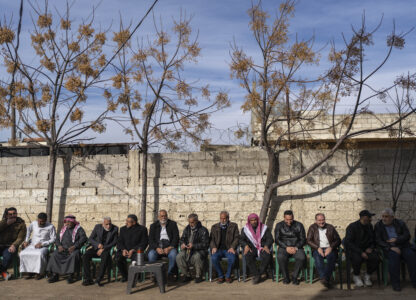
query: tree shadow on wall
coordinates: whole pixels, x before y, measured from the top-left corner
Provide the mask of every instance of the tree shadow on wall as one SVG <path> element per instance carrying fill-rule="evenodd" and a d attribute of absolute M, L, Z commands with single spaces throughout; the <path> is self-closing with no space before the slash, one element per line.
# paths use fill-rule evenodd
<path fill-rule="evenodd" d="M 154 222 L 158 219 L 159 205 L 160 201 L 159 196 L 159 181 L 160 175 L 161 159 L 161 155 L 160 153 L 156 153 L 151 156 L 151 162 L 154 164 L 155 168 L 155 174 L 153 179 L 154 195 L 153 219 Z"/>
<path fill-rule="evenodd" d="M 345 157 L 348 168 L 348 172 L 334 182 L 317 191 L 309 193 L 302 194 L 298 194 L 284 195 L 280 196 L 278 195 L 273 197 L 271 203 L 266 223 L 269 228 L 272 228 L 275 221 L 280 208 L 284 201 L 295 199 L 297 200 L 301 200 L 314 197 L 319 196 L 335 188 L 346 181 L 354 172 L 362 166 L 362 157 L 360 156 L 357 161 L 350 162 L 351 159 L 349 155 L 348 151 L 345 151 Z M 336 169 L 328 164 L 321 167 L 321 172 L 325 175 L 331 176 Z M 309 175 L 302 179 L 311 185 L 316 184 L 313 175 Z M 279 191 L 276 192 L 279 193 Z"/>

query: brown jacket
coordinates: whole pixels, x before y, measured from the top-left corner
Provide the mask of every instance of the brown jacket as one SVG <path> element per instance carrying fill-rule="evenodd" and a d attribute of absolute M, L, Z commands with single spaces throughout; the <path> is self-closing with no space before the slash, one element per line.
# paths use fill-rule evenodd
<path fill-rule="evenodd" d="M 320 242 L 319 237 L 318 225 L 314 222 L 309 228 L 307 235 L 307 243 L 313 250 L 317 250 L 319 247 Z M 334 226 L 330 225 L 331 224 L 326 224 L 325 226 L 327 230 L 326 235 L 331 248 L 334 249 L 338 248 L 341 242 L 340 236 L 339 235 Z"/>
<path fill-rule="evenodd" d="M 15 223 L 11 224 L 12 225 L 7 225 L 7 219 L 4 219 L 0 221 L 0 246 L 9 246 L 14 245 L 17 249 L 24 240 L 26 236 L 26 226 L 24 220 L 18 217 Z"/>
<path fill-rule="evenodd" d="M 239 233 L 238 226 L 236 223 L 230 222 L 227 229 L 226 236 L 226 248 L 229 249 L 231 248 L 236 249 L 238 245 L 239 241 Z M 221 237 L 221 230 L 220 223 L 219 223 L 212 225 L 211 231 L 210 244 L 210 248 L 218 248 L 220 243 Z"/>

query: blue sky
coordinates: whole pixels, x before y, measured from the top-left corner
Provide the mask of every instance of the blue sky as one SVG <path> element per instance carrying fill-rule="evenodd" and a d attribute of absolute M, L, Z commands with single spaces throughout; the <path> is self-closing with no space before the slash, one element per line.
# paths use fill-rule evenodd
<path fill-rule="evenodd" d="M 192 24 L 194 29 L 199 29 L 199 40 L 202 50 L 202 55 L 197 65 L 190 65 L 187 69 L 186 76 L 204 84 L 208 83 L 214 89 L 228 91 L 233 106 L 211 117 L 212 123 L 221 131 L 213 130 L 213 143 L 229 143 L 227 134 L 220 137 L 219 132 L 235 126 L 239 123 L 249 123 L 251 115 L 241 113 L 240 107 L 244 97 L 244 92 L 239 86 L 237 82 L 230 79 L 229 65 L 230 59 L 229 54 L 230 44 L 233 40 L 251 55 L 256 56 L 254 41 L 249 32 L 247 11 L 251 4 L 250 0 L 160 0 L 154 11 L 156 17 L 160 16 L 164 23 L 170 25 L 172 18 L 177 17 L 182 9 L 189 15 L 193 16 Z M 383 23 L 375 38 L 375 47 L 367 54 L 370 66 L 381 59 L 385 49 L 385 40 L 395 20 L 397 33 L 407 31 L 415 26 L 416 4 L 412 1 L 372 0 L 338 0 L 299 0 L 295 14 L 291 24 L 291 32 L 306 39 L 314 35 L 316 48 L 323 47 L 332 40 L 338 45 L 342 46 L 341 33 L 349 36 L 352 24 L 359 25 L 364 11 L 369 28 L 377 25 L 384 14 Z M 72 15 L 74 19 L 85 18 L 93 5 L 100 4 L 96 11 L 96 22 L 106 28 L 112 22 L 114 31 L 117 29 L 120 15 L 126 20 L 136 23 L 153 1 L 149 0 L 121 0 L 83 1 L 73 1 Z M 393 53 L 393 57 L 372 82 L 377 86 L 386 86 L 394 80 L 395 76 L 415 70 L 416 30 L 407 35 L 405 49 Z M 97 136 L 95 142 L 125 142 L 131 139 L 121 134 L 121 129 L 115 125 L 110 125 L 105 134 Z M 12 13 L 16 22 L 20 1 L 0 0 L 2 17 L 10 18 Z M 30 25 L 29 4 L 25 3 L 24 41 L 21 48 L 27 56 L 32 56 L 28 41 Z M 153 32 L 152 19 L 148 18 L 137 34 L 138 38 L 147 36 Z M 280 2 L 275 0 L 263 0 L 263 5 L 273 17 Z M 328 46 L 322 50 L 322 62 L 319 67 L 310 70 L 311 74 L 324 70 L 327 66 L 326 57 Z M 101 106 L 97 96 L 92 102 L 87 114 L 92 116 Z M 59 9 L 65 6 L 66 1 L 57 0 L 48 2 Z M 0 141 L 9 139 L 9 130 L 0 130 Z M 382 112 L 386 108 L 379 105 L 373 109 Z M 345 102 L 343 107 L 347 112 L 349 103 Z"/>

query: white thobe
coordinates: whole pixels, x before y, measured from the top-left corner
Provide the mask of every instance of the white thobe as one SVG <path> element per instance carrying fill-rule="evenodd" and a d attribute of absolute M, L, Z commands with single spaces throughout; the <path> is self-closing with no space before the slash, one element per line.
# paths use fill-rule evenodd
<path fill-rule="evenodd" d="M 40 274 L 44 273 L 47 264 L 48 246 L 55 242 L 56 236 L 56 231 L 54 226 L 50 223 L 46 223 L 44 227 L 39 227 L 38 222 L 34 221 L 28 227 L 25 241 L 31 244 L 23 250 L 20 254 L 20 272 L 36 273 Z M 35 248 L 35 245 L 41 242 L 42 248 Z"/>

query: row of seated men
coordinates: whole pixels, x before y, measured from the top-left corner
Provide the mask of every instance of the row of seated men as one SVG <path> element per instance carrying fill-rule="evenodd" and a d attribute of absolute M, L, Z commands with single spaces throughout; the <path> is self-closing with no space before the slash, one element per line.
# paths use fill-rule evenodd
<path fill-rule="evenodd" d="M 125 226 L 118 230 L 109 217 L 104 218 L 102 224 L 96 225 L 89 238 L 74 216 L 70 215 L 65 217 L 64 224 L 57 238 L 54 226 L 46 221 L 47 217 L 43 212 L 38 215 L 38 220 L 31 223 L 27 230 L 23 219 L 18 218 L 16 208 L 8 208 L 0 225 L 0 253 L 2 257 L 1 273 L 4 279 L 9 279 L 7 270 L 21 243 L 24 249 L 20 253 L 20 272 L 29 273 L 28 279 L 36 275 L 39 280 L 48 272 L 53 275 L 47 280 L 51 283 L 59 280 L 59 275 L 68 275 L 67 282 L 72 284 L 80 263 L 80 249 L 88 241 L 92 246 L 83 256 L 84 285 L 92 285 L 90 266 L 92 257 L 101 257 L 101 264 L 95 284 L 102 286 L 101 282 L 112 258 L 109 251 L 117 245 L 115 259 L 122 276 L 122 282 L 127 280 L 127 259 L 136 260 L 137 250 L 147 250 L 148 262 L 154 262 L 164 256 L 169 259 L 168 278 L 173 281 L 178 266 L 183 275 L 182 280 L 186 282 L 192 280 L 188 267 L 193 266 L 196 274 L 195 283 L 201 282 L 204 265 L 210 251 L 212 263 L 218 275 L 218 283 L 232 283 L 232 269 L 238 258 L 237 251 L 238 245 L 242 248 L 250 273 L 254 275 L 252 282 L 258 284 L 272 261 L 272 246 L 275 241 L 278 247 L 276 255 L 283 277 L 283 284 L 299 284 L 298 278 L 300 271 L 306 263 L 306 256 L 303 248 L 307 243 L 311 248 L 321 283 L 329 289 L 331 286 L 331 275 L 334 270 L 341 241 L 339 234 L 333 225 L 326 223 L 324 214 L 318 213 L 315 217 L 315 223 L 310 226 L 306 236 L 303 223 L 294 220 L 293 212 L 289 210 L 284 212 L 284 219 L 275 226 L 274 239 L 268 226 L 261 223 L 257 214 L 249 214 L 247 222 L 240 234 L 237 223 L 230 222 L 228 212 L 224 211 L 220 212 L 220 222 L 212 226 L 211 235 L 194 214 L 188 215 L 188 223 L 180 238 L 177 223 L 169 219 L 166 210 L 160 210 L 157 221 L 150 226 L 149 235 L 146 227 L 139 225 L 135 215 L 128 215 Z M 359 220 L 350 224 L 347 228 L 343 243 L 353 268 L 353 280 L 356 286 L 372 286 L 370 275 L 378 268 L 379 258 L 377 248 L 381 249 L 389 261 L 389 270 L 392 286 L 395 291 L 400 291 L 400 272 L 401 258 L 406 262 L 413 287 L 416 288 L 416 253 L 410 242 L 410 234 L 406 223 L 394 217 L 392 209 L 385 209 L 382 213 L 382 218 L 373 228 L 371 221 L 373 214 L 366 210 L 361 211 Z M 288 264 L 289 258 L 296 259 L 292 277 L 289 273 Z M 228 263 L 225 276 L 220 264 L 222 258 L 226 258 Z M 54 243 L 58 249 L 50 255 L 48 262 L 48 246 Z M 362 263 L 366 263 L 366 271 L 362 279 L 360 272 Z M 258 268 L 255 260 L 261 260 Z M 178 254 L 178 245 L 181 250 Z"/>

